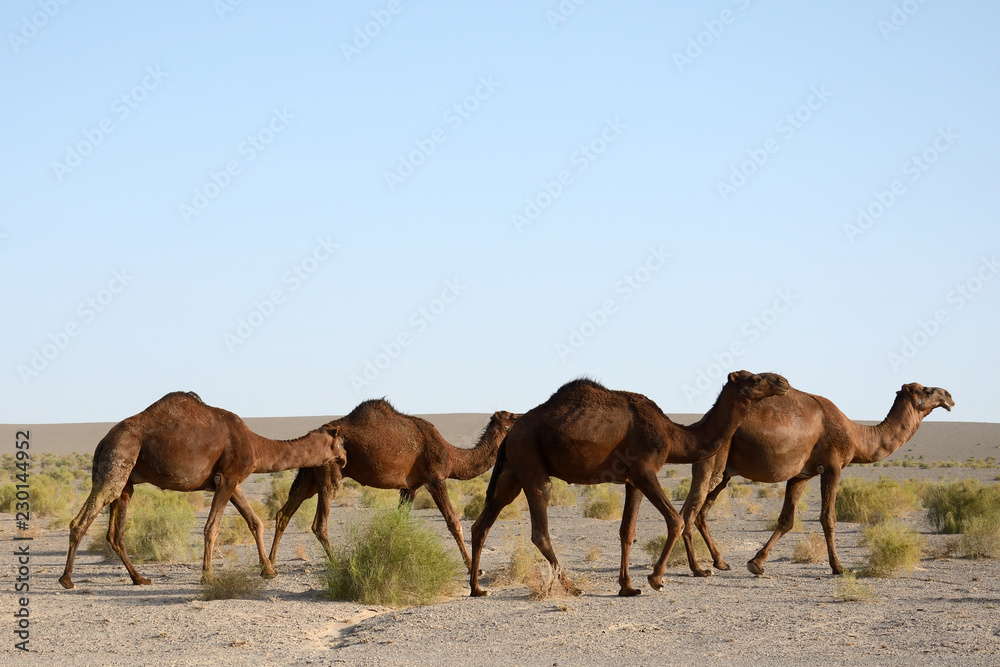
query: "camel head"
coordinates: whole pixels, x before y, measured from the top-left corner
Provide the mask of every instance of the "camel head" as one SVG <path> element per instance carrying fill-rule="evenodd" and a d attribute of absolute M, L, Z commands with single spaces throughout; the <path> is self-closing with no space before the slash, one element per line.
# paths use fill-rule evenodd
<path fill-rule="evenodd" d="M 950 412 L 955 403 L 950 393 L 942 388 L 934 387 L 925 387 L 917 383 L 903 384 L 901 390 L 897 393 L 897 397 L 910 401 L 914 408 L 925 416 L 938 407 L 942 407 Z"/>
<path fill-rule="evenodd" d="M 520 415 L 518 415 L 505 411 L 496 411 L 491 418 L 491 423 L 495 423 L 501 426 L 504 432 L 508 431 L 510 428 Z"/>
<path fill-rule="evenodd" d="M 729 373 L 728 382 L 736 387 L 739 391 L 740 396 L 754 402 L 761 400 L 770 396 L 782 396 L 790 390 L 791 386 L 783 376 L 772 373 L 753 374 L 745 370 Z"/>
<path fill-rule="evenodd" d="M 331 439 L 331 444 L 332 462 L 341 467 L 346 466 L 347 458 L 343 438 L 340 434 L 341 427 L 333 422 L 329 422 L 318 429 L 327 434 Z"/>

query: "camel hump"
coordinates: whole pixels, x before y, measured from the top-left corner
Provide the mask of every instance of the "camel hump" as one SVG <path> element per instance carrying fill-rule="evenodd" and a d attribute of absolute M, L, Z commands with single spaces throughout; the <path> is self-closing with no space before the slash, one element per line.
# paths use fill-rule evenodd
<path fill-rule="evenodd" d="M 396 415 L 400 414 L 385 397 L 374 399 L 368 399 L 358 404 L 345 418 L 354 420 L 378 414 L 391 414 Z"/>

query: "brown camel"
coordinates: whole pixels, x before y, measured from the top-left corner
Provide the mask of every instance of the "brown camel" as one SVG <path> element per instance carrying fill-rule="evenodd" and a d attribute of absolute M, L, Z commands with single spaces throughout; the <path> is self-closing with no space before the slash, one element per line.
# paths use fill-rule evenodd
<path fill-rule="evenodd" d="M 691 569 L 695 576 L 709 576 L 712 570 L 701 570 L 693 555 L 693 527 L 697 526 L 711 552 L 715 568 L 729 570 L 708 530 L 706 515 L 717 497 L 735 474 L 759 482 L 787 482 L 783 505 L 776 530 L 747 566 L 753 574 L 763 574 L 763 565 L 775 544 L 793 526 L 795 510 L 809 479 L 820 474 L 822 502 L 820 521 L 825 534 L 830 565 L 835 575 L 844 571 L 835 551 L 834 534 L 836 519 L 835 502 L 841 470 L 851 463 L 871 463 L 881 460 L 898 449 L 914 435 L 924 417 L 938 406 L 950 411 L 955 403 L 947 390 L 911 383 L 902 386 L 886 418 L 879 425 L 867 426 L 850 421 L 829 399 L 793 389 L 786 394 L 762 400 L 745 420 L 728 443 L 713 456 L 693 465 L 692 486 L 682 509 L 685 524 L 683 535 Z M 632 506 L 626 506 L 622 521 L 634 524 L 640 499 Z"/>
<path fill-rule="evenodd" d="M 574 484 L 625 483 L 627 495 L 640 493 L 646 496 L 667 520 L 668 540 L 648 580 L 653 589 L 660 589 L 668 555 L 684 523 L 663 492 L 656 475 L 665 462 L 684 463 L 702 460 L 724 446 L 755 403 L 768 396 L 783 394 L 789 387 L 783 376 L 767 373 L 758 375 L 743 371 L 731 373 L 714 406 L 698 423 L 688 426 L 675 425 L 651 400 L 641 394 L 610 390 L 589 379 L 575 380 L 561 387 L 544 403 L 524 414 L 509 432 L 500 449 L 487 492 L 485 508 L 472 527 L 471 596 L 487 595 L 478 582 L 478 569 L 485 538 L 501 510 L 524 490 L 529 506 L 532 528 L 532 540 L 547 560 L 553 573 L 549 586 L 557 579 L 572 594 L 580 593 L 561 570 L 550 542 L 547 519 L 547 506 L 551 491 L 550 475 Z M 629 584 L 628 556 L 634 537 L 634 525 L 620 529 L 622 554 L 619 595 L 628 596 L 640 593 Z"/>
<path fill-rule="evenodd" d="M 226 503 L 231 501 L 246 521 L 256 540 L 263 576 L 272 577 L 276 574 L 263 550 L 263 523 L 256 515 L 242 493 L 241 484 L 251 473 L 273 472 L 302 466 L 343 465 L 345 461 L 343 441 L 335 424 L 327 424 L 297 439 L 286 441 L 271 440 L 253 433 L 236 414 L 206 405 L 194 392 L 175 392 L 166 395 L 141 412 L 115 425 L 96 447 L 92 469 L 92 490 L 82 509 L 70 525 L 69 549 L 64 573 L 59 581 L 65 589 L 74 588 L 71 577 L 76 551 L 89 526 L 104 506 L 111 503 L 107 539 L 124 564 L 134 584 L 149 585 L 150 581 L 138 573 L 126 553 L 123 536 L 128 506 L 136 484 L 149 483 L 161 488 L 179 491 L 215 490 L 210 512 L 204 531 L 203 581 L 211 578 L 212 550 Z"/>
<path fill-rule="evenodd" d="M 321 491 L 312 529 L 328 554 L 333 557 L 326 526 L 331 502 L 324 500 L 324 493 L 331 501 L 339 488 L 341 474 L 369 487 L 400 490 L 400 503 L 411 502 L 421 485 L 428 489 L 459 547 L 466 567 L 470 561 L 460 522 L 450 501 L 445 480 L 449 478 L 463 480 L 471 479 L 487 471 L 493 466 L 500 443 L 517 416 L 504 411 L 494 413 L 475 446 L 469 449 L 455 447 L 445 441 L 434 425 L 424 419 L 400 413 L 385 399 L 373 399 L 360 403 L 349 415 L 330 423 L 340 427 L 348 460 L 342 471 L 334 466 L 300 469 L 290 489 L 288 499 L 277 514 L 275 532 L 269 559 L 274 563 L 281 536 L 302 502 Z"/>

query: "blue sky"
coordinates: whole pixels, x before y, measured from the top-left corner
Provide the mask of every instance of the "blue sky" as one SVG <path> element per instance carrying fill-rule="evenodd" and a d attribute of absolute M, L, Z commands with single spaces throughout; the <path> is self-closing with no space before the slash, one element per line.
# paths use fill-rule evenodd
<path fill-rule="evenodd" d="M 1000 422 L 992 383 L 998 364 L 1000 211 L 1000 50 L 994 32 L 1000 8 L 988 2 L 584 2 L 494 3 L 308 2 L 59 3 L 7 2 L 1 15 L 3 31 L 0 255 L 4 353 L 0 423 L 118 421 L 171 390 L 195 390 L 207 401 L 246 416 L 343 414 L 365 398 L 385 395 L 407 413 L 529 410 L 567 380 L 584 375 L 649 396 L 668 412 L 702 412 L 710 406 L 729 370 L 780 371 L 797 388 L 827 396 L 855 419 L 880 419 L 905 381 L 946 387 L 958 403 L 947 419 Z"/>

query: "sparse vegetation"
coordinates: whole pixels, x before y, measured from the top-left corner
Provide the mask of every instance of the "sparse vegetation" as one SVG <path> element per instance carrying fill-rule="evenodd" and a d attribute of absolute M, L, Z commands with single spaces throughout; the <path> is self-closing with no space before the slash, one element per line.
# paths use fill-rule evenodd
<path fill-rule="evenodd" d="M 682 536 L 675 543 L 668 555 L 667 562 L 667 567 L 687 566 L 688 562 L 686 550 Z M 666 543 L 667 536 L 663 534 L 644 543 L 642 547 L 654 564 L 659 558 Z M 696 531 L 693 537 L 693 541 L 696 560 L 700 562 L 711 561 L 711 554 L 700 533 Z"/>
<path fill-rule="evenodd" d="M 752 494 L 752 489 L 750 485 L 738 483 L 732 483 L 727 485 L 727 489 L 733 498 L 737 500 L 748 500 Z"/>
<path fill-rule="evenodd" d="M 672 497 L 673 501 L 684 501 L 689 493 L 692 481 L 690 477 L 681 480 L 668 497 Z"/>
<path fill-rule="evenodd" d="M 134 562 L 158 562 L 190 559 L 191 554 L 191 533 L 196 527 L 194 510 L 182 493 L 142 485 L 137 487 L 129 507 L 124 536 L 126 550 Z M 106 520 L 102 530 L 93 534 L 87 551 L 102 553 L 108 557 L 115 555 L 105 537 L 107 527 Z"/>
<path fill-rule="evenodd" d="M 288 498 L 295 470 L 288 470 L 271 475 L 269 489 L 265 497 L 263 505 L 263 511 L 258 513 L 261 519 L 268 521 L 273 521 L 277 514 Z M 317 496 L 314 495 L 303 502 L 291 519 L 292 525 L 302 533 L 310 530 L 317 506 Z"/>
<path fill-rule="evenodd" d="M 466 503 L 461 512 L 463 519 L 473 521 L 477 519 L 485 507 L 485 491 L 473 495 Z M 521 510 L 527 506 L 527 502 L 522 492 L 512 503 L 504 507 L 498 516 L 499 520 L 517 519 L 521 517 Z"/>
<path fill-rule="evenodd" d="M 816 563 L 824 561 L 827 555 L 826 543 L 824 537 L 817 533 L 809 533 L 795 544 L 793 551 L 793 562 L 798 563 Z"/>
<path fill-rule="evenodd" d="M 224 545 L 249 544 L 254 542 L 253 536 L 244 518 L 231 505 L 226 509 L 217 538 L 217 544 Z M 258 501 L 250 499 L 250 506 L 262 521 L 267 515 L 267 511 L 264 505 Z"/>
<path fill-rule="evenodd" d="M 1000 486 L 984 486 L 976 479 L 966 479 L 957 481 L 929 484 L 924 491 L 923 501 L 927 509 L 927 517 L 937 532 L 949 534 L 966 532 L 966 522 L 975 517 L 993 517 L 1000 522 Z"/>
<path fill-rule="evenodd" d="M 860 573 L 865 576 L 878 577 L 896 577 L 901 572 L 912 572 L 919 560 L 924 546 L 924 539 L 918 532 L 896 521 L 887 521 L 865 528 L 862 544 L 867 546 L 869 550 Z"/>
<path fill-rule="evenodd" d="M 443 546 L 439 538 L 404 508 L 376 510 L 368 522 L 350 524 L 344 544 L 337 550 L 325 574 L 326 593 L 331 599 L 356 601 L 365 604 L 379 604 L 397 607 L 415 604 L 428 604 L 453 591 L 463 568 L 461 562 Z"/>
<path fill-rule="evenodd" d="M 847 479 L 841 483 L 836 500 L 836 512 L 838 520 L 842 521 L 872 525 L 901 516 L 917 508 L 919 500 L 914 491 L 885 476 L 876 481 L 867 481 L 859 479 Z"/>
<path fill-rule="evenodd" d="M 233 565 L 216 569 L 211 578 L 202 583 L 202 591 L 200 599 L 205 600 L 234 599 L 253 599 L 258 597 L 264 586 L 264 582 L 257 567 L 250 565 Z"/>
<path fill-rule="evenodd" d="M 359 507 L 378 509 L 385 509 L 395 507 L 399 501 L 399 491 L 395 489 L 378 489 L 366 486 L 362 488 L 358 501 Z"/>
<path fill-rule="evenodd" d="M 872 601 L 875 596 L 874 591 L 870 585 L 858 578 L 856 573 L 847 570 L 844 574 L 838 577 L 835 586 L 834 599 L 847 602 L 863 602 Z"/>
<path fill-rule="evenodd" d="M 960 547 L 963 554 L 970 558 L 991 559 L 1000 558 L 1000 513 L 995 512 L 990 514 L 973 516 L 965 520 L 965 529 L 960 542 Z"/>
<path fill-rule="evenodd" d="M 761 484 L 757 490 L 757 497 L 763 499 L 773 499 L 779 497 L 781 494 L 781 489 L 779 485 L 775 484 Z"/>
<path fill-rule="evenodd" d="M 553 477 L 551 480 L 551 495 L 549 501 L 549 506 L 564 506 L 569 507 L 577 505 L 578 495 L 575 489 L 570 487 L 565 481 Z"/>
<path fill-rule="evenodd" d="M 600 484 L 587 487 L 583 511 L 584 517 L 605 520 L 620 518 L 623 508 L 623 495 L 614 484 Z"/>

